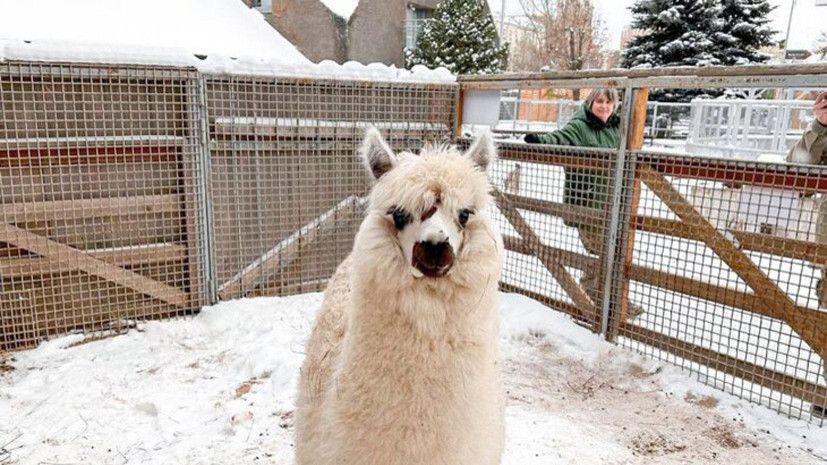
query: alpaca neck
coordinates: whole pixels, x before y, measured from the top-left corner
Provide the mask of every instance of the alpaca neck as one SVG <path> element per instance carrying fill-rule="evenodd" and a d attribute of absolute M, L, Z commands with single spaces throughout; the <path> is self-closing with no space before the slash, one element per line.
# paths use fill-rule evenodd
<path fill-rule="evenodd" d="M 376 288 L 359 286 L 358 282 L 354 287 L 354 307 L 351 313 L 351 327 L 356 338 L 362 336 L 372 340 L 377 339 L 377 333 L 386 332 L 387 343 L 395 346 L 407 342 L 472 341 L 496 336 L 496 316 L 491 300 L 497 289 L 491 285 L 475 289 L 456 289 L 450 286 L 433 285 L 424 281 L 416 281 L 411 286 L 384 293 L 377 293 Z M 394 328 L 401 334 L 391 334 L 387 328 Z"/>

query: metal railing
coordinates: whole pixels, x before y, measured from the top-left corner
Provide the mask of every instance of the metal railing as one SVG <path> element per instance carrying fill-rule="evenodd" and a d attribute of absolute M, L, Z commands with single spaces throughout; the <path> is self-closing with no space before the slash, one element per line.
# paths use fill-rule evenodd
<path fill-rule="evenodd" d="M 804 100 L 695 100 L 691 103 L 692 122 L 686 146 L 688 152 L 693 154 L 723 156 L 728 158 L 755 159 L 762 155 L 785 155 L 791 146 L 800 138 L 813 102 Z"/>

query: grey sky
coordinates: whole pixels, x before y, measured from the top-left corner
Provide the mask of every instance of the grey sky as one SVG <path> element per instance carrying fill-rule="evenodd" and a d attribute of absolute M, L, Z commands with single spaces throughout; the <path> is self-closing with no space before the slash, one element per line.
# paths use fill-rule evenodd
<path fill-rule="evenodd" d="M 810 49 L 822 30 L 827 32 L 827 6 L 815 6 L 816 0 L 796 0 L 796 6 L 791 29 L 790 44 L 790 49 Z M 631 13 L 628 9 L 635 0 L 593 0 L 599 9 L 609 34 L 611 48 L 618 48 L 622 27 L 631 22 Z M 786 33 L 791 7 L 793 0 L 770 0 L 770 3 L 778 7 L 771 14 L 772 26 L 778 33 L 776 40 L 783 39 Z M 524 14 L 519 0 L 505 0 L 505 11 L 507 16 L 518 16 Z M 499 16 L 503 0 L 488 0 L 498 25 Z"/>

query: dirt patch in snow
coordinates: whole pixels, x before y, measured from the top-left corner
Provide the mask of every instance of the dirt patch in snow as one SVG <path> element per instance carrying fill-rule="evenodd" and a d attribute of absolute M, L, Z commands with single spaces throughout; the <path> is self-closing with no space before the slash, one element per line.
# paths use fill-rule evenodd
<path fill-rule="evenodd" d="M 774 438 L 769 434 L 749 430 L 739 418 L 726 418 L 715 410 L 718 400 L 713 397 L 691 394 L 679 397 L 656 381 L 657 369 L 650 371 L 638 364 L 619 362 L 616 358 L 628 353 L 619 348 L 607 351 L 594 360 L 586 361 L 561 355 L 543 335 L 530 335 L 524 339 L 509 341 L 503 348 L 508 407 L 526 406 L 531 409 L 542 409 L 581 428 L 579 432 L 570 436 L 552 428 L 547 441 L 557 442 L 556 450 L 541 447 L 541 441 L 533 441 L 537 446 L 536 457 L 541 460 L 547 454 L 546 463 L 583 463 L 577 456 L 583 449 L 572 443 L 587 440 L 600 440 L 594 446 L 612 450 L 611 457 L 600 457 L 603 463 L 644 464 L 691 463 L 695 464 L 740 463 L 766 463 L 789 464 L 824 463 L 821 459 L 805 451 L 792 448 Z"/>

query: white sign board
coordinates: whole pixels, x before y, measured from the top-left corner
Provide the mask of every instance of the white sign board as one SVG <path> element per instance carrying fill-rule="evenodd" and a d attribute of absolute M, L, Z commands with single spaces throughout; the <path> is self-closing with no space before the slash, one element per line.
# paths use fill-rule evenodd
<path fill-rule="evenodd" d="M 815 0 L 815 6 L 827 6 L 827 0 Z"/>
<path fill-rule="evenodd" d="M 482 125 L 493 127 L 498 123 L 499 117 L 499 107 L 501 90 L 471 90 L 465 92 L 462 117 L 463 124 Z"/>

